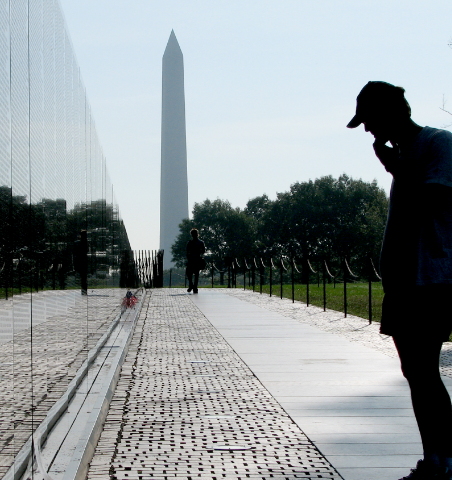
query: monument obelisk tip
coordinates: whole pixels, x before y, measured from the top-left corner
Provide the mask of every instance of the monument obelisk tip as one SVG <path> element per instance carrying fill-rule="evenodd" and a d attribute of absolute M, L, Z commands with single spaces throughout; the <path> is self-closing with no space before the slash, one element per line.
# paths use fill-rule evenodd
<path fill-rule="evenodd" d="M 166 48 L 164 53 L 164 57 L 166 55 L 168 50 L 174 50 L 181 54 L 182 54 L 177 38 L 174 32 L 174 30 L 172 30 L 168 40 Z"/>

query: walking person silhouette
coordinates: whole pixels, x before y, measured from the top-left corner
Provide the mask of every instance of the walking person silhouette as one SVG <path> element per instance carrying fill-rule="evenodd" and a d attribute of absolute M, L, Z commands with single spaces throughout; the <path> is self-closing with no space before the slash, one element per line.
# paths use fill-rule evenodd
<path fill-rule="evenodd" d="M 201 256 L 205 253 L 205 245 L 203 241 L 199 239 L 199 231 L 194 227 L 190 232 L 192 239 L 188 241 L 186 249 L 187 258 L 186 275 L 189 281 L 189 287 L 187 291 L 191 293 L 192 289 L 194 294 L 198 294 L 198 285 L 199 273 L 202 268 L 202 264 L 204 261 Z"/>
<path fill-rule="evenodd" d="M 422 440 L 424 456 L 403 480 L 452 480 L 452 415 L 451 400 L 440 376 L 439 361 L 442 343 L 448 341 L 452 328 L 452 316 L 449 303 L 452 296 L 452 133 L 444 130 L 419 126 L 411 118 L 411 108 L 405 98 L 404 89 L 385 82 L 374 81 L 366 84 L 357 97 L 356 114 L 346 127 L 355 128 L 361 125 L 376 138 L 373 144 L 375 154 L 389 173 L 393 176 L 387 221 L 380 260 L 384 294 L 380 332 L 392 336 L 400 358 L 402 371 L 409 384 L 414 412 Z"/>

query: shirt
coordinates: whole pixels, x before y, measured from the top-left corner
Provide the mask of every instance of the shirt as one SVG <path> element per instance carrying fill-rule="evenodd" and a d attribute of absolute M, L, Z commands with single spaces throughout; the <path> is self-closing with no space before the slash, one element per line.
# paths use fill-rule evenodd
<path fill-rule="evenodd" d="M 198 238 L 197 239 L 193 239 L 187 242 L 187 258 L 189 262 L 195 262 L 201 258 L 199 257 L 205 253 L 205 243 Z"/>
<path fill-rule="evenodd" d="M 407 285 L 452 284 L 452 202 L 445 201 L 434 204 L 428 196 L 429 190 L 424 186 L 434 184 L 452 188 L 452 132 L 428 127 L 424 127 L 417 136 L 411 148 L 400 157 L 400 162 L 404 167 L 401 173 L 392 181 L 388 214 L 380 260 L 380 265 L 385 291 Z M 452 199 L 452 189 L 448 195 Z"/>

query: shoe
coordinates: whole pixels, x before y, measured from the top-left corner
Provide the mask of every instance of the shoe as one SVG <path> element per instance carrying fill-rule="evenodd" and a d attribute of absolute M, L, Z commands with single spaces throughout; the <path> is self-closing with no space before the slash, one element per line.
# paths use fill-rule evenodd
<path fill-rule="evenodd" d="M 193 292 L 195 294 L 199 293 L 198 292 L 198 289 L 194 289 Z"/>
<path fill-rule="evenodd" d="M 192 289 L 191 287 L 187 289 L 188 294 L 189 293 L 193 290 Z"/>
<path fill-rule="evenodd" d="M 407 476 L 403 477 L 398 480 L 452 480 L 452 471 L 445 467 L 438 466 L 432 463 L 428 462 L 424 460 L 419 460 L 417 464 L 415 469 L 411 469 L 411 473 Z"/>

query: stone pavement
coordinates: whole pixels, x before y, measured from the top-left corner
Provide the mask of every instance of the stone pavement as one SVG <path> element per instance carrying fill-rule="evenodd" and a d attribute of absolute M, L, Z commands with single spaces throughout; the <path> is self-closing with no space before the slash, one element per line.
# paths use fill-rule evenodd
<path fill-rule="evenodd" d="M 254 479 L 341 478 L 336 471 L 231 347 L 192 301 L 193 297 L 178 289 L 153 291 L 142 311 L 106 421 L 105 426 L 89 470 L 88 479 L 221 479 Z M 231 299 L 222 293 L 215 296 Z"/>
<path fill-rule="evenodd" d="M 407 384 L 401 374 L 392 341 L 378 333 L 378 327 L 356 317 L 343 318 L 343 314 L 237 289 L 201 289 L 199 295 L 189 295 L 182 289 L 153 290 L 141 315 L 88 477 L 93 479 L 248 478 L 344 478 L 348 480 L 393 480 L 407 474 L 421 455 L 422 449 L 411 407 Z M 446 344 L 443 354 L 443 374 L 450 375 L 450 345 Z M 446 376 L 446 383 L 450 391 L 452 383 Z"/>
<path fill-rule="evenodd" d="M 323 309 L 312 306 L 307 307 L 301 302 L 292 303 L 290 299 L 271 296 L 264 294 L 252 293 L 248 290 L 236 289 L 226 289 L 227 294 L 265 309 L 314 327 L 326 332 L 341 336 L 351 342 L 355 342 L 394 358 L 399 358 L 391 337 L 379 333 L 380 324 L 376 321 L 369 325 L 368 320 L 351 315 L 345 318 L 343 313 L 328 309 L 325 313 Z M 442 375 L 452 378 L 452 342 L 443 343 L 440 366 Z M 225 292 L 225 289 L 213 289 L 220 292 Z"/>

